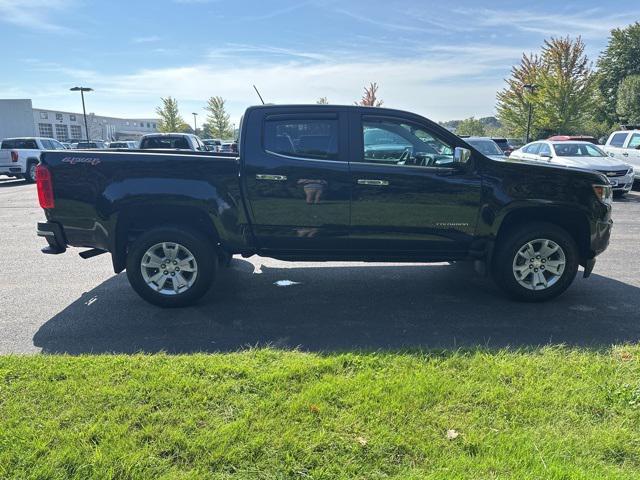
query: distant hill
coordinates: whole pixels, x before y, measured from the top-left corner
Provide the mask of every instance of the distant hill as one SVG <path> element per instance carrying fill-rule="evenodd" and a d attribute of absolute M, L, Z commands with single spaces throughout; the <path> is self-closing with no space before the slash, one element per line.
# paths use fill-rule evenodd
<path fill-rule="evenodd" d="M 496 117 L 492 116 L 484 117 L 478 119 L 487 129 L 492 130 L 496 130 L 502 127 L 501 123 Z M 455 132 L 455 131 L 462 120 L 448 120 L 450 121 L 438 122 L 443 126 L 449 130 Z"/>

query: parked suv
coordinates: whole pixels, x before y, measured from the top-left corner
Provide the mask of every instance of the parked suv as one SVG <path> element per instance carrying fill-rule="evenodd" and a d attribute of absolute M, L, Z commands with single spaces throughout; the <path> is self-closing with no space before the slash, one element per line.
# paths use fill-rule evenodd
<path fill-rule="evenodd" d="M 636 181 L 640 180 L 640 130 L 636 129 L 632 130 L 626 130 L 613 132 L 609 137 L 603 147 L 603 149 L 609 156 L 630 164 L 634 167 Z"/>
<path fill-rule="evenodd" d="M 8 138 L 3 140 L 0 144 L 0 175 L 6 175 L 14 177 L 21 177 L 30 183 L 35 182 L 36 168 L 40 158 L 41 151 L 46 150 L 65 150 L 65 147 L 55 139 L 43 137 L 23 137 L 19 138 Z"/>

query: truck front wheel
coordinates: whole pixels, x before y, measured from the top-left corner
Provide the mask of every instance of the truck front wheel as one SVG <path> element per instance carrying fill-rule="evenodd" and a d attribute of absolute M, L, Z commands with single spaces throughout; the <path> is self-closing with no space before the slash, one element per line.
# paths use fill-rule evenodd
<path fill-rule="evenodd" d="M 143 234 L 130 246 L 127 256 L 127 276 L 132 287 L 142 298 L 151 303 L 163 307 L 180 307 L 192 304 L 208 291 L 214 279 L 217 267 L 217 257 L 213 245 L 198 231 L 175 226 L 157 228 Z"/>
<path fill-rule="evenodd" d="M 504 236 L 501 244 L 497 245 L 493 263 L 493 277 L 497 284 L 512 297 L 518 300 L 533 302 L 549 300 L 563 293 L 572 283 L 577 273 L 579 261 L 579 253 L 576 243 L 569 233 L 554 224 L 536 222 L 513 229 Z"/>

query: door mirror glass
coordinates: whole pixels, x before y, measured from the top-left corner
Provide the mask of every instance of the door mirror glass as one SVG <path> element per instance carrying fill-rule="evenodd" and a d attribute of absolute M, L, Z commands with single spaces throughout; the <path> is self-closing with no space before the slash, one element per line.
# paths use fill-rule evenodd
<path fill-rule="evenodd" d="M 456 147 L 454 150 L 453 160 L 455 164 L 466 164 L 470 160 L 471 154 L 471 150 L 461 147 Z"/>

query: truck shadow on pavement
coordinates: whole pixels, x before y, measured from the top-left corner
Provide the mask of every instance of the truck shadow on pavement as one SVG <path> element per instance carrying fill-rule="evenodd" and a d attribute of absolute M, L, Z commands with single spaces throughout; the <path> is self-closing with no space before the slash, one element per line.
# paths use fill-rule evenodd
<path fill-rule="evenodd" d="M 477 277 L 468 265 L 316 267 L 267 268 L 255 271 L 252 263 L 234 258 L 230 268 L 222 271 L 212 290 L 198 305 L 182 309 L 164 310 L 145 303 L 130 289 L 125 274 L 114 276 L 84 295 L 45 323 L 34 336 L 34 344 L 46 353 L 111 353 L 159 352 L 178 353 L 233 351 L 249 347 L 270 345 L 280 348 L 298 348 L 305 351 L 334 351 L 362 349 L 445 348 L 468 347 L 535 347 L 548 344 L 564 344 L 597 348 L 616 343 L 640 341 L 640 288 L 598 275 L 586 280 L 579 278 L 562 297 L 544 304 L 525 304 L 508 300 L 487 280 Z"/>

